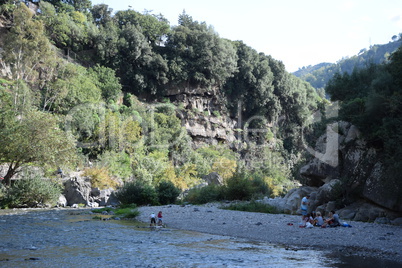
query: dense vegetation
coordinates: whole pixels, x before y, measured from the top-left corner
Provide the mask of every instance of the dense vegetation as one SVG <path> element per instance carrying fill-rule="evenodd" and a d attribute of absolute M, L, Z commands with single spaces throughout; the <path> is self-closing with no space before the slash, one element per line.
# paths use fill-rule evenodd
<path fill-rule="evenodd" d="M 387 64 L 376 65 L 374 64 L 362 69 L 356 69 L 351 73 L 336 74 L 328 83 L 326 90 L 331 97 L 331 100 L 340 102 L 339 118 L 352 123 L 358 127 L 368 142 L 368 146 L 376 148 L 381 155 L 382 162 L 386 168 L 384 183 L 390 183 L 390 185 L 402 185 L 399 174 L 402 172 L 402 149 L 400 145 L 402 138 L 402 57 L 402 45 L 391 55 Z"/>
<path fill-rule="evenodd" d="M 179 14 L 178 25 L 172 27 L 162 14 L 140 13 L 133 10 L 113 12 L 106 4 L 92 6 L 89 0 L 67 1 L 11 1 L 3 0 L 0 7 L 1 30 L 0 131 L 0 162 L 7 169 L 3 182 L 11 188 L 11 179 L 26 167 L 40 167 L 44 172 L 43 177 L 53 177 L 57 167 L 67 170 L 81 169 L 92 180 L 92 184 L 100 188 L 115 188 L 124 183 L 118 193 L 123 203 L 152 204 L 173 202 L 179 192 L 200 184 L 204 176 L 216 171 L 224 180 L 224 186 L 207 192 L 219 199 L 249 199 L 264 195 L 275 196 L 282 195 L 294 185 L 292 169 L 304 159 L 300 149 L 301 133 L 310 130 L 311 114 L 323 108 L 326 102 L 308 83 L 286 72 L 283 63 L 253 49 L 242 42 L 223 39 L 207 23 L 195 21 L 186 13 Z M 216 94 L 222 104 L 222 111 L 209 111 L 217 117 L 226 113 L 233 118 L 245 118 L 235 131 L 249 133 L 246 139 L 238 138 L 239 148 L 230 144 L 207 145 L 194 149 L 191 139 L 178 116 L 181 103 L 171 103 L 165 94 L 167 90 L 175 87 L 200 88 L 208 94 Z M 206 192 L 202 189 L 189 195 L 195 199 Z M 335 96 L 336 80 L 329 92 Z M 22 177 L 29 178 L 24 171 Z"/>
<path fill-rule="evenodd" d="M 337 73 L 346 73 L 351 74 L 354 69 L 360 69 L 365 68 L 372 64 L 380 64 L 387 63 L 391 54 L 399 48 L 402 44 L 402 39 L 396 35 L 392 37 L 392 41 L 387 44 L 370 46 L 370 49 L 361 49 L 358 54 L 351 57 L 344 58 L 335 63 L 322 63 L 312 66 L 303 67 L 292 74 L 310 83 L 315 89 L 320 90 L 324 89 L 329 80 Z"/>

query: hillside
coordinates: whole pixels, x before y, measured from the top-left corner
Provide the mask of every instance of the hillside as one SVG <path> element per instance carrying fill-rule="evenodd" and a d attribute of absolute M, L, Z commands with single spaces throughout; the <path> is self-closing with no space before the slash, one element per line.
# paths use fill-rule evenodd
<path fill-rule="evenodd" d="M 239 173 L 242 177 L 257 179 L 270 184 L 262 194 L 276 196 L 287 191 L 292 183 L 291 169 L 302 157 L 299 133 L 310 124 L 309 117 L 324 102 L 309 84 L 286 72 L 282 62 L 257 51 L 242 42 L 223 39 L 207 23 L 195 21 L 185 12 L 179 15 L 178 26 L 171 27 L 162 15 L 136 12 L 132 9 L 115 13 L 104 4 L 91 6 L 89 0 L 68 4 L 58 1 L 42 1 L 38 3 L 29 1 L 29 8 L 22 2 L 7 1 L 0 7 L 0 16 L 3 20 L 1 47 L 1 85 L 2 117 L 0 156 L 2 163 L 12 163 L 3 173 L 7 185 L 24 166 L 43 166 L 50 175 L 59 166 L 66 170 L 85 168 L 91 163 L 94 167 L 90 174 L 106 185 L 115 185 L 114 180 L 120 182 L 139 180 L 154 187 L 166 180 L 183 190 L 203 182 L 203 177 L 216 172 L 225 181 Z M 40 131 L 34 131 L 38 122 L 42 123 Z M 32 141 L 40 150 L 32 150 Z M 284 165 L 269 165 L 273 161 Z M 49 151 L 49 144 L 56 144 Z M 29 136 L 30 132 L 39 134 Z"/>
<path fill-rule="evenodd" d="M 341 59 L 335 63 L 322 63 L 312 66 L 306 66 L 293 73 L 296 76 L 310 83 L 314 88 L 319 89 L 324 88 L 330 79 L 338 72 L 351 74 L 355 68 L 360 69 L 366 67 L 370 64 L 381 64 L 387 62 L 389 57 L 402 43 L 402 39 L 401 38 L 387 44 L 379 44 L 371 46 L 369 49 L 362 49 L 357 55 L 350 57 Z"/>
<path fill-rule="evenodd" d="M 114 13 L 104 4 L 92 6 L 89 0 L 78 1 L 73 3 L 62 1 L 34 1 L 16 2 L 9 0 L 0 6 L 1 29 L 0 52 L 0 175 L 6 190 L 0 190 L 0 205 L 5 207 L 38 204 L 38 200 L 29 200 L 30 192 L 20 196 L 21 200 L 13 195 L 21 189 L 6 191 L 15 185 L 25 190 L 51 188 L 56 196 L 59 190 L 51 179 L 46 182 L 51 184 L 43 188 L 44 178 L 54 178 L 60 184 L 59 175 L 80 170 L 88 188 L 122 189 L 127 204 L 157 204 L 163 200 L 159 194 L 167 188 L 183 193 L 193 189 L 187 197 L 191 203 L 220 200 L 247 200 L 285 195 L 301 184 L 310 186 L 310 193 L 317 195 L 315 207 L 328 211 L 327 203 L 332 202 L 340 207 L 362 199 L 372 201 L 391 210 L 402 211 L 402 200 L 393 196 L 399 196 L 402 188 L 395 174 L 400 174 L 400 126 L 401 96 L 400 49 L 388 58 L 388 50 L 401 44 L 400 40 L 384 46 L 375 46 L 358 56 L 343 60 L 335 65 L 322 64 L 311 68 L 317 74 L 325 73 L 326 77 L 316 77 L 309 73 L 303 75 L 304 79 L 326 80 L 339 69 L 350 70 L 371 60 L 388 59 L 385 65 L 374 65 L 350 75 L 338 75 L 329 82 L 328 92 L 334 101 L 339 101 L 340 111 L 307 82 L 287 72 L 282 62 L 254 49 L 243 42 L 224 39 L 207 23 L 196 21 L 186 12 L 179 14 L 178 26 L 171 26 L 162 14 L 140 13 L 131 9 Z M 373 193 L 371 185 L 381 185 L 381 192 Z M 296 193 L 300 198 L 306 193 L 301 190 Z M 352 158 L 358 163 L 349 163 Z"/>

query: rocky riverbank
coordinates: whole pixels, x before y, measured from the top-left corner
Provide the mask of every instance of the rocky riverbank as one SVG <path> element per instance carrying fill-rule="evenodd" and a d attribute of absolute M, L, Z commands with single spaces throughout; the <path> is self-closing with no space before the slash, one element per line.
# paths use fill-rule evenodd
<path fill-rule="evenodd" d="M 313 249 L 331 250 L 336 254 L 348 256 L 358 256 L 395 261 L 402 264 L 402 255 L 401 251 L 402 239 L 402 227 L 392 225 L 346 221 L 353 227 L 321 228 L 315 227 L 310 229 L 299 228 L 300 216 L 292 215 L 255 213 L 225 210 L 219 208 L 220 204 L 208 204 L 203 206 L 188 205 L 184 206 L 174 205 L 153 207 L 151 206 L 139 208 L 141 212 L 139 219 L 147 223 L 150 213 L 163 211 L 163 218 L 168 227 L 214 234 L 244 238 L 278 244 L 288 248 L 299 247 Z"/>
<path fill-rule="evenodd" d="M 353 228 L 314 228 L 310 229 L 298 228 L 299 217 L 288 215 L 273 215 L 222 210 L 215 205 L 195 206 L 174 206 L 140 207 L 140 221 L 108 220 L 110 215 L 93 214 L 90 208 L 74 209 L 70 208 L 56 209 L 36 209 L 0 210 L 0 267 L 101 267 L 249 267 L 316 267 L 320 268 L 329 267 L 344 268 L 357 267 L 374 268 L 383 267 L 392 268 L 401 267 L 402 262 L 400 253 L 401 237 L 401 227 L 356 222 L 352 222 Z M 161 210 L 164 214 L 165 228 L 149 228 L 148 215 L 152 212 L 156 213 Z"/>

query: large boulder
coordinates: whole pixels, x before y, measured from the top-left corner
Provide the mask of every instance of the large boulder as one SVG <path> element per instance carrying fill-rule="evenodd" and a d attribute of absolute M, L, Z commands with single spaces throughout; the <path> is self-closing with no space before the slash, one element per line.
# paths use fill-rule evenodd
<path fill-rule="evenodd" d="M 90 178 L 86 177 L 75 176 L 68 179 L 64 182 L 64 190 L 63 194 L 67 200 L 67 204 L 68 206 L 72 206 L 74 204 L 81 204 L 88 205 L 90 201 L 89 197 L 92 189 L 91 187 Z"/>
<path fill-rule="evenodd" d="M 334 187 L 335 187 L 341 182 L 337 179 L 334 179 L 332 180 L 320 187 L 318 189 L 315 200 L 316 201 L 316 205 L 320 205 L 328 202 L 337 198 L 338 197 L 334 190 L 335 190 Z"/>
<path fill-rule="evenodd" d="M 113 189 L 106 189 L 92 188 L 91 195 L 90 194 L 90 199 L 94 204 L 95 202 L 101 206 L 113 205 L 117 205 L 120 203 L 119 202 L 115 196 L 113 195 L 114 191 Z"/>

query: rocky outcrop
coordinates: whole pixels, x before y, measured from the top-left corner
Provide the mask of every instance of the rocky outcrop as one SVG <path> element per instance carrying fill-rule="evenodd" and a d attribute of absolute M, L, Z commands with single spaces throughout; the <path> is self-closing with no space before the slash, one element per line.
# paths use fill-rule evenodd
<path fill-rule="evenodd" d="M 384 222 L 398 224 L 394 222 L 401 217 L 402 207 L 401 184 L 389 178 L 385 178 L 381 156 L 374 148 L 369 147 L 356 127 L 346 122 L 336 122 L 328 126 L 327 133 L 319 138 L 314 148 L 306 148 L 315 157 L 300 169 L 300 174 L 306 178 L 307 186 L 291 190 L 285 197 L 272 199 L 265 198 L 264 202 L 276 207 L 279 212 L 294 214 L 300 214 L 300 201 L 303 196 L 311 194 L 309 211 L 319 211 L 325 215 L 332 210 L 336 210 L 343 219 Z"/>
<path fill-rule="evenodd" d="M 63 194 L 67 200 L 67 204 L 68 206 L 72 206 L 74 204 L 83 204 L 87 205 L 89 200 L 89 198 L 91 191 L 91 185 L 90 180 L 89 178 L 76 176 L 68 179 L 64 182 L 64 190 Z"/>
<path fill-rule="evenodd" d="M 101 206 L 109 206 L 107 205 L 115 206 L 119 204 L 119 202 L 115 196 L 113 189 L 100 189 L 91 187 L 91 183 L 89 178 L 76 175 L 76 176 L 66 179 L 64 183 L 64 190 L 63 194 L 64 198 L 59 198 L 59 206 L 73 206 L 78 204 L 82 204 L 86 206 L 96 207 Z"/>
<path fill-rule="evenodd" d="M 356 200 L 342 200 L 345 201 L 355 201 L 358 199 L 363 199 L 371 202 L 376 205 L 392 211 L 402 212 L 401 184 L 389 178 L 385 178 L 381 157 L 375 149 L 369 147 L 357 128 L 349 123 L 345 122 L 338 122 L 328 126 L 327 133 L 319 138 L 315 148 L 309 150 L 315 157 L 306 165 L 301 168 L 300 173 L 307 178 L 307 185 L 318 187 L 317 196 L 317 206 L 323 205 L 331 200 L 338 199 L 352 198 Z M 336 193 L 338 185 L 343 185 L 344 192 Z M 335 196 L 341 194 L 345 196 Z"/>
<path fill-rule="evenodd" d="M 206 185 L 223 185 L 223 179 L 219 174 L 215 172 L 211 172 L 210 174 L 203 176 L 203 180 L 208 184 Z"/>
<path fill-rule="evenodd" d="M 165 96 L 170 98 L 171 101 L 177 103 L 180 108 L 177 112 L 178 117 L 180 118 L 184 127 L 192 138 L 192 143 L 194 148 L 200 147 L 206 144 L 210 144 L 215 145 L 219 143 L 224 143 L 234 148 L 236 139 L 234 132 L 236 125 L 236 121 L 227 116 L 228 112 L 224 103 L 224 97 L 220 95 L 218 88 L 210 88 L 192 87 L 189 85 L 180 85 L 168 89 Z"/>

